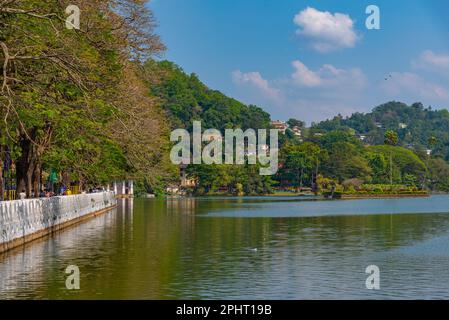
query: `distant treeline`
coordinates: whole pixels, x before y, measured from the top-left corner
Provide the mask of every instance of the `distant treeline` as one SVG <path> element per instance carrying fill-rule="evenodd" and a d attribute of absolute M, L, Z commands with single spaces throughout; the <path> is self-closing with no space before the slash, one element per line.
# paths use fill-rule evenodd
<path fill-rule="evenodd" d="M 345 119 L 339 116 L 332 120 L 324 121 L 309 128 L 304 128 L 304 122 L 296 119 L 291 119 L 287 122 L 301 128 L 303 134 L 301 138 L 293 134 L 291 130 L 287 130 L 285 135 L 280 134 L 280 165 L 278 174 L 272 177 L 258 176 L 255 166 L 221 165 L 191 165 L 188 169 L 189 177 L 197 179 L 198 185 L 193 191 L 198 194 L 224 192 L 234 194 L 259 194 L 273 192 L 273 187 L 298 189 L 309 187 L 316 191 L 331 187 L 356 188 L 363 184 L 381 185 L 386 184 L 402 185 L 406 187 L 422 189 L 427 187 L 436 190 L 449 190 L 449 166 L 441 157 L 441 146 L 449 142 L 449 138 L 444 130 L 445 126 L 449 126 L 449 113 L 445 111 L 432 111 L 417 104 L 410 107 L 400 103 L 392 102 L 373 109 L 373 113 L 365 115 L 357 114 Z M 270 115 L 257 106 L 247 106 L 217 91 L 210 89 L 200 81 L 195 74 L 189 75 L 173 63 L 166 61 L 148 61 L 145 66 L 146 70 L 155 76 L 149 85 L 152 95 L 157 96 L 171 123 L 172 128 L 191 128 L 193 120 L 202 120 L 203 128 L 216 128 L 220 130 L 227 128 L 270 128 Z M 419 130 L 414 128 L 438 127 L 439 123 L 441 127 L 441 132 Z M 426 148 L 432 148 L 432 154 L 428 156 Z M 415 135 L 415 129 L 421 137 L 409 138 Z M 363 119 L 356 125 L 356 119 Z"/>

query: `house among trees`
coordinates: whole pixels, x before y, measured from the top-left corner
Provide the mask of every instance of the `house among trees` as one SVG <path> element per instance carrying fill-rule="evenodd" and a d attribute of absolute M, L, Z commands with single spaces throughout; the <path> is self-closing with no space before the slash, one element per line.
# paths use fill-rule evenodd
<path fill-rule="evenodd" d="M 302 136 L 302 132 L 300 127 L 296 126 L 295 126 L 291 128 L 290 128 L 296 137 L 301 138 Z"/>
<path fill-rule="evenodd" d="M 181 164 L 180 167 L 180 186 L 186 188 L 196 187 L 196 180 L 191 178 L 189 178 L 188 179 L 186 169 L 187 171 L 187 165 L 183 164 Z"/>
<path fill-rule="evenodd" d="M 365 134 L 358 134 L 357 137 L 360 141 L 365 142 L 367 138 L 367 135 Z"/>
<path fill-rule="evenodd" d="M 278 129 L 281 133 L 285 134 L 286 130 L 287 130 L 288 126 L 285 121 L 276 120 L 271 122 L 272 127 L 274 127 L 274 129 Z"/>

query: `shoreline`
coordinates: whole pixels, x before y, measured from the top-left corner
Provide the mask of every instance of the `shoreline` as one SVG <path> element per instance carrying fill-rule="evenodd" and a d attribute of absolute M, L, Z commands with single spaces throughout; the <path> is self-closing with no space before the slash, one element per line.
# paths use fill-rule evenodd
<path fill-rule="evenodd" d="M 449 195 L 449 193 L 440 192 L 438 193 L 429 193 L 407 194 L 354 194 L 340 195 L 333 198 L 329 198 L 322 194 L 317 195 L 313 194 L 298 194 L 292 193 L 288 194 L 279 194 L 275 193 L 271 194 L 251 195 L 245 195 L 241 196 L 229 194 L 215 194 L 211 195 L 191 196 L 166 196 L 171 199 L 184 198 L 210 198 L 217 197 L 240 198 L 265 197 L 279 198 L 283 197 L 298 198 L 314 198 L 317 200 L 346 200 L 369 199 L 380 199 L 421 198 L 425 198 L 430 197 L 434 195 Z"/>
<path fill-rule="evenodd" d="M 9 202 L 4 202 L 0 203 L 0 229 L 2 233 L 0 236 L 0 255 L 14 248 L 23 246 L 25 244 L 76 224 L 108 212 L 116 207 L 117 205 L 114 193 L 110 192 L 78 195 L 40 199 L 17 200 Z"/>
<path fill-rule="evenodd" d="M 411 198 L 426 198 L 432 196 L 430 195 L 432 194 L 429 193 L 425 194 L 389 194 L 369 195 L 343 195 L 339 198 L 336 198 L 336 200 L 340 200 L 339 199 L 343 200 L 364 199 L 390 199 Z"/>

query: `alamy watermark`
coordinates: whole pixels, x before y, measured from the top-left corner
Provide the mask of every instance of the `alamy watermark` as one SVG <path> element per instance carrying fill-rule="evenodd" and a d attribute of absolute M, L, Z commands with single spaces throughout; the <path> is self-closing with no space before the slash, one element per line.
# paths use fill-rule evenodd
<path fill-rule="evenodd" d="M 365 25 L 368 30 L 380 30 L 380 9 L 378 6 L 374 5 L 370 5 L 366 7 L 365 13 L 369 15 L 365 21 Z"/>
<path fill-rule="evenodd" d="M 369 15 L 365 21 L 365 25 L 368 30 L 380 30 L 380 8 L 376 5 L 370 5 L 365 8 L 365 13 Z M 65 13 L 68 15 L 66 19 L 66 28 L 70 30 L 74 29 L 79 30 L 80 28 L 80 8 L 76 5 L 70 5 L 66 7 Z"/>
<path fill-rule="evenodd" d="M 376 265 L 371 265 L 367 267 L 366 266 L 365 273 L 369 274 L 365 282 L 366 288 L 370 290 L 380 290 L 380 270 L 378 266 Z"/>
<path fill-rule="evenodd" d="M 251 129 L 244 131 L 241 129 L 226 129 L 224 141 L 221 132 L 216 129 L 207 129 L 202 134 L 201 121 L 193 121 L 193 138 L 186 129 L 176 129 L 171 134 L 170 140 L 173 142 L 178 142 L 172 149 L 170 155 L 172 163 L 177 164 L 236 164 L 241 165 L 245 164 L 245 156 L 247 159 L 247 163 L 254 165 L 258 162 L 262 166 L 259 169 L 259 175 L 274 175 L 278 169 L 278 129 L 270 129 L 270 142 L 268 146 L 267 141 L 267 129 L 261 129 L 257 130 Z M 208 144 L 203 147 L 203 141 Z M 224 158 L 223 155 L 223 142 L 224 144 Z"/>
<path fill-rule="evenodd" d="M 65 12 L 68 16 L 66 19 L 65 24 L 67 29 L 72 30 L 74 29 L 79 30 L 80 28 L 80 10 L 78 6 L 74 5 L 70 5 L 66 8 Z"/>
<path fill-rule="evenodd" d="M 80 288 L 80 271 L 78 266 L 74 265 L 70 265 L 65 269 L 65 273 L 70 275 L 66 278 L 65 284 L 67 289 L 70 290 L 79 290 Z"/>

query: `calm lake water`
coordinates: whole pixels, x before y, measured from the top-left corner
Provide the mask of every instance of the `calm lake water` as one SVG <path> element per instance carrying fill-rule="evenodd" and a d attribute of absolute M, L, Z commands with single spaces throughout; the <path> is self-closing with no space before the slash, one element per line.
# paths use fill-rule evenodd
<path fill-rule="evenodd" d="M 0 256 L 0 299 L 287 299 L 398 299 L 432 299 L 449 298 L 449 196 L 434 196 L 430 198 L 318 201 L 308 198 L 255 197 L 251 198 L 208 198 L 155 200 L 149 199 L 120 200 L 116 210 L 39 241 Z M 78 266 L 81 273 L 81 290 L 70 291 L 65 288 L 65 268 L 70 265 Z M 380 268 L 380 290 L 366 290 L 366 267 L 374 264 Z"/>

